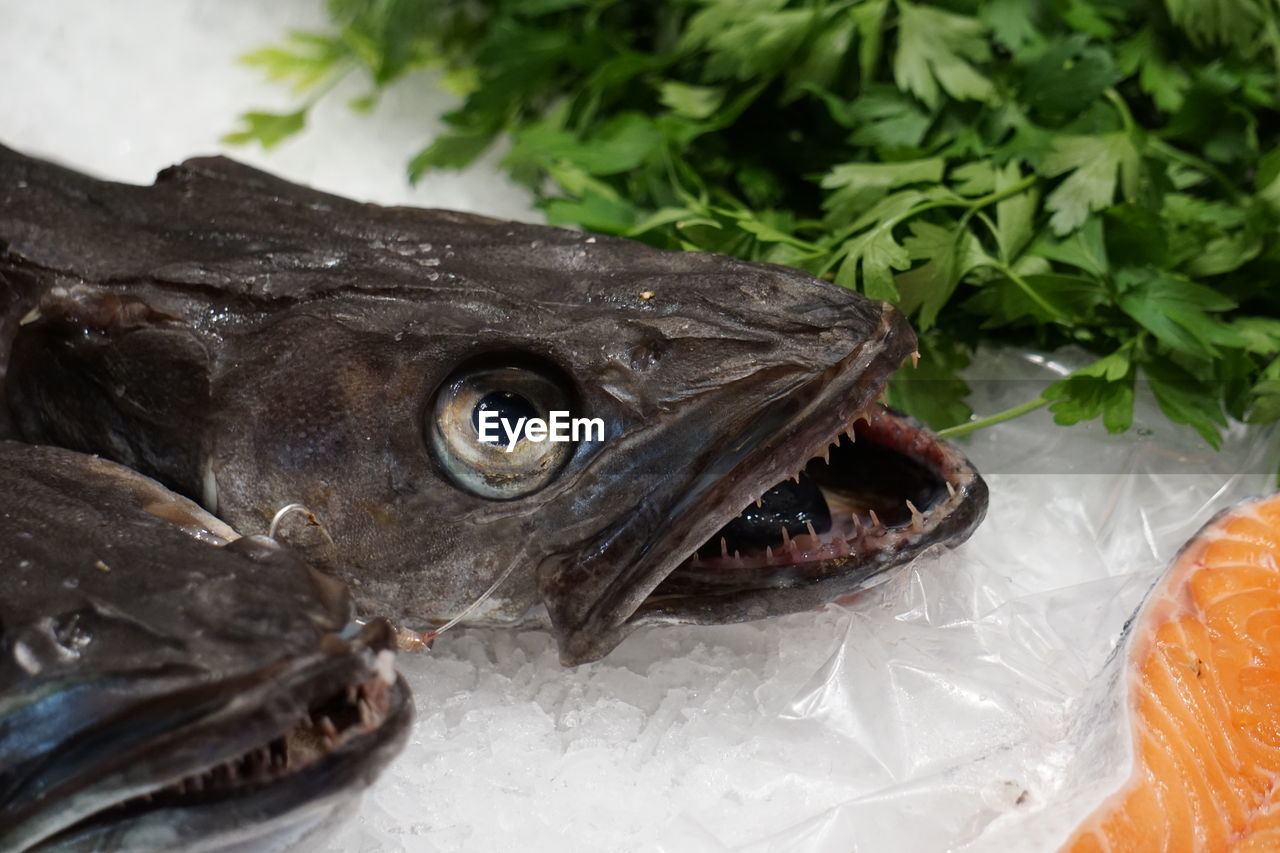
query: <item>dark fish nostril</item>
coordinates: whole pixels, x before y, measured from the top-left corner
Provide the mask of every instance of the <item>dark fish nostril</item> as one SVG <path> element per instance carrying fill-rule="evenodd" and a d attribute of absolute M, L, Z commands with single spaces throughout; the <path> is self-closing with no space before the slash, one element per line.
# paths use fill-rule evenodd
<path fill-rule="evenodd" d="M 802 472 L 798 482 L 790 479 L 778 484 L 761 495 L 760 506 L 752 504 L 728 523 L 697 551 L 700 557 L 715 557 L 720 555 L 720 538 L 724 537 L 728 551 L 761 550 L 766 547 L 780 547 L 783 543 L 781 530 L 785 528 L 789 537 L 807 534 L 809 524 L 817 534 L 831 530 L 831 516 L 826 501 L 816 483 Z"/>

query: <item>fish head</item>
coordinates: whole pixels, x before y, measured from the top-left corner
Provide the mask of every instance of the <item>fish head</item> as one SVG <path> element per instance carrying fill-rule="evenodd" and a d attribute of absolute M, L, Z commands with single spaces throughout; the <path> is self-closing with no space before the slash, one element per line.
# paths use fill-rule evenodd
<path fill-rule="evenodd" d="M 786 268 L 744 263 L 716 255 L 658 251 L 638 243 L 533 226 L 470 222 L 456 229 L 406 210 L 393 231 L 439 255 L 439 283 L 411 278 L 393 298 L 335 293 L 280 312 L 260 330 L 237 341 L 235 365 L 214 384 L 216 423 L 209 457 L 221 513 L 237 525 L 261 525 L 289 500 L 305 504 L 320 526 L 296 516 L 282 532 L 316 560 L 345 573 L 364 609 L 422 629 L 460 612 L 502 578 L 481 615 L 492 621 L 513 620 L 541 602 L 567 643 L 589 636 L 597 646 L 568 656 L 599 655 L 630 626 L 626 619 L 670 571 L 721 526 L 699 507 L 748 487 L 736 480 L 783 480 L 799 467 L 801 450 L 836 435 L 875 399 L 890 372 L 914 349 L 914 336 L 897 310 Z M 520 417 L 548 420 L 563 412 L 568 441 L 534 440 L 518 426 Z M 765 446 L 788 446 L 797 459 L 766 458 Z M 479 428 L 487 410 L 497 417 L 488 441 Z M 714 618 L 750 618 L 730 605 Z"/>
<path fill-rule="evenodd" d="M 0 636 L 0 848 L 7 850 L 210 849 L 317 821 L 372 780 L 402 745 L 411 712 L 410 694 L 393 669 L 394 632 L 384 620 L 355 625 L 344 586 L 266 537 L 237 538 L 222 522 L 150 479 L 114 463 L 62 449 L 0 441 L 0 461 L 5 487 L 0 497 Z"/>
<path fill-rule="evenodd" d="M 347 578 L 360 609 L 423 631 L 486 601 L 470 617 L 500 623 L 545 605 L 567 664 L 598 659 L 640 623 L 736 621 L 815 607 L 853 592 L 929 547 L 963 541 L 985 512 L 986 487 L 963 456 L 914 422 L 876 403 L 889 377 L 915 350 L 915 335 L 898 309 L 790 268 L 705 253 L 663 251 L 628 240 L 447 212 L 359 204 L 281 181 L 226 160 L 195 160 L 167 172 L 150 188 L 94 184 L 98 205 L 77 231 L 101 235 L 91 264 L 76 260 L 79 281 L 135 281 L 126 298 L 139 300 L 99 352 L 119 352 L 132 337 L 137 358 L 114 376 L 199 375 L 183 386 L 187 404 L 159 403 L 110 435 L 164 435 L 113 453 L 193 495 L 241 531 L 266 530 L 280 508 L 302 502 L 311 514 L 286 518 L 279 533 L 311 560 Z M 60 373 L 49 355 L 86 324 L 102 330 L 101 285 L 91 293 L 53 286 L 15 346 L 12 406 L 29 437 L 46 438 L 50 422 L 74 423 L 54 440 L 81 439 L 86 414 L 55 415 L 67 403 L 49 397 L 95 371 L 73 358 Z M 531 431 L 483 436 L 481 419 L 553 418 L 553 411 L 586 421 L 575 441 L 542 441 Z M 146 252 L 119 249 L 133 228 L 113 208 L 148 224 Z M 23 249 L 46 270 L 57 251 L 29 238 Z M 185 454 L 158 469 L 153 448 L 176 447 Z M 123 408 L 119 399 L 104 402 L 106 423 Z M 179 366 L 158 370 L 168 352 Z"/>

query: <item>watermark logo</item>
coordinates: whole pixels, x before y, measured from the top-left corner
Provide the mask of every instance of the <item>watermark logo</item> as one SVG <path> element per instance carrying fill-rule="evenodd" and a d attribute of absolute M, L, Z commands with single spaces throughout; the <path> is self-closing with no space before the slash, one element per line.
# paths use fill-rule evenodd
<path fill-rule="evenodd" d="M 547 419 L 535 417 L 519 417 L 513 422 L 509 419 L 501 417 L 496 410 L 480 411 L 478 418 L 479 438 L 484 443 L 501 444 L 505 441 L 505 451 L 511 454 L 521 439 L 535 442 L 550 441 L 555 442 L 604 441 L 604 423 L 602 418 L 574 418 L 569 411 L 551 410 Z"/>

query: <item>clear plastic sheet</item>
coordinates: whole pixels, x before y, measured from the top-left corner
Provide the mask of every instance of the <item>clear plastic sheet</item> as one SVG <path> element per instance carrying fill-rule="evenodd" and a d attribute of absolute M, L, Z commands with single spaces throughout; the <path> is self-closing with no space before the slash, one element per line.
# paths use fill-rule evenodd
<path fill-rule="evenodd" d="M 966 546 L 899 571 L 853 604 L 744 626 L 651 628 L 633 636 L 603 662 L 562 670 L 551 637 L 542 631 L 460 630 L 443 636 L 431 653 L 401 656 L 400 667 L 417 696 L 418 718 L 408 747 L 345 823 L 305 842 L 304 850 L 372 851 L 757 851 L 1046 850 L 1129 770 L 1119 696 L 1106 664 L 1127 619 L 1180 544 L 1219 508 L 1274 486 L 1274 436 L 1235 429 L 1218 455 L 1187 429 L 1173 428 L 1143 397 L 1134 431 L 1111 438 L 1096 424 L 1062 430 L 1042 411 L 976 434 L 966 448 L 992 486 L 989 518 Z M 58 3 L 11 2 L 0 35 L 0 108 L 6 124 L 1 142 L 119 179 L 146 181 L 157 169 L 190 155 L 227 149 L 217 141 L 246 106 L 285 109 L 290 95 L 235 63 L 235 57 L 288 29 L 322 25 L 322 0 L 227 5 L 224 0 L 64 0 Z M 496 154 L 467 175 L 442 174 L 409 190 L 402 166 L 430 133 L 420 121 L 449 105 L 418 80 L 385 95 L 371 116 L 354 116 L 344 101 L 364 92 L 355 80 L 310 116 L 308 133 L 268 153 L 245 147 L 232 154 L 296 180 L 379 202 L 443 206 L 532 219 L 525 195 L 494 172 Z M 1064 365 L 1013 353 L 987 353 L 974 364 L 975 408 L 990 413 L 1031 398 Z"/>
<path fill-rule="evenodd" d="M 550 636 L 538 631 L 461 630 L 441 638 L 431 653 L 402 657 L 401 670 L 416 692 L 419 717 L 412 742 L 330 848 L 400 851 L 493 850 L 781 851 L 1052 850 L 1070 828 L 1129 773 L 1128 741 L 1111 656 L 1127 620 L 1177 549 L 1215 512 L 1243 497 L 1272 489 L 1275 460 L 1270 435 L 1236 426 L 1218 455 L 1189 430 L 1170 425 L 1140 389 L 1136 427 L 1125 436 L 1108 436 L 1098 423 L 1060 429 L 1044 410 L 976 434 L 966 448 L 992 485 L 989 518 L 968 544 L 901 570 L 848 606 L 734 627 L 654 627 L 635 634 L 605 660 L 572 670 L 560 669 Z M 978 360 L 973 383 L 981 410 L 992 412 L 1023 401 L 1068 368 L 1056 361 L 1010 352 L 986 352 Z"/>

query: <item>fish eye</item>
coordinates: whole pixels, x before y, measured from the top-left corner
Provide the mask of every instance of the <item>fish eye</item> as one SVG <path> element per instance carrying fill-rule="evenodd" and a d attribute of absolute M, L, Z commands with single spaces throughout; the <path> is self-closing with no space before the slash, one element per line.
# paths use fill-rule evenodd
<path fill-rule="evenodd" d="M 572 435 L 566 424 L 571 418 L 571 396 L 566 384 L 551 371 L 511 365 L 487 365 L 461 368 L 448 378 L 437 392 L 427 425 L 430 449 L 452 481 L 469 492 L 489 499 L 504 500 L 525 496 L 545 486 L 557 476 L 573 453 L 573 441 L 551 440 L 550 428 L 554 412 L 567 426 L 556 431 L 559 436 Z"/>

